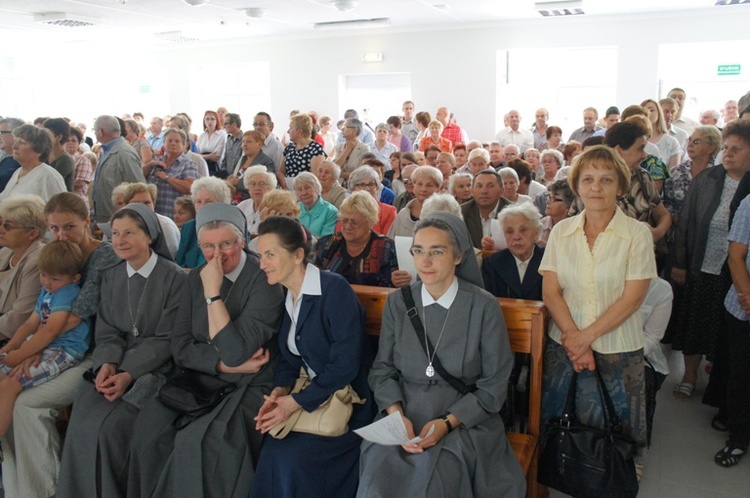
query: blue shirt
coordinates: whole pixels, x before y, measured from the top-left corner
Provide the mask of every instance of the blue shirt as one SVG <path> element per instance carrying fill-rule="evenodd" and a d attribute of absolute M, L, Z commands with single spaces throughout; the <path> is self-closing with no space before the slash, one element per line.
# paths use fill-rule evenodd
<path fill-rule="evenodd" d="M 13 174 L 20 166 L 20 165 L 12 156 L 8 156 L 0 161 L 0 191 L 4 190 Z"/>
<path fill-rule="evenodd" d="M 35 311 L 40 317 L 42 327 L 46 326 L 50 314 L 61 311 L 70 312 L 74 301 L 80 292 L 80 286 L 74 282 L 61 288 L 53 294 L 49 293 L 43 286 L 36 304 Z M 74 328 L 60 335 L 49 344 L 48 348 L 61 348 L 69 354 L 79 360 L 83 359 L 90 345 L 90 329 L 88 321 L 84 320 Z"/>
<path fill-rule="evenodd" d="M 747 196 L 740 204 L 735 214 L 728 237 L 729 242 L 735 242 L 746 246 L 750 246 L 750 196 Z M 744 311 L 739 303 L 739 296 L 733 283 L 725 299 L 724 304 L 727 311 L 733 316 L 739 320 L 747 322 L 750 318 Z M 749 250 L 745 260 L 747 270 L 750 271 L 750 251 Z"/>
<path fill-rule="evenodd" d="M 150 147 L 158 153 L 163 146 L 164 140 L 164 129 L 158 136 L 150 135 L 147 138 L 148 144 L 149 142 Z"/>

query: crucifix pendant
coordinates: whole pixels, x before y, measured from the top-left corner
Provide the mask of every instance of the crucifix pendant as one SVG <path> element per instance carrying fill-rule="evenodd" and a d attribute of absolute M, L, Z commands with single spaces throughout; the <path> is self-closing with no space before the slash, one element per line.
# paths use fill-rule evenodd
<path fill-rule="evenodd" d="M 132 333 L 136 338 L 139 334 L 139 331 L 136 325 L 133 325 L 132 329 Z"/>
<path fill-rule="evenodd" d="M 426 376 L 431 377 L 433 377 L 435 374 L 435 370 L 431 362 L 430 362 L 426 368 L 425 372 Z"/>

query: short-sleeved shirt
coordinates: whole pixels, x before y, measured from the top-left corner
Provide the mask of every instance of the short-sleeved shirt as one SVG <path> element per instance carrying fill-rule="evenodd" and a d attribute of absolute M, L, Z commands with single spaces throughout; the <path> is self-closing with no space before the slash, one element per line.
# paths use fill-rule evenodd
<path fill-rule="evenodd" d="M 727 239 L 729 230 L 729 218 L 730 204 L 739 185 L 739 180 L 735 180 L 727 175 L 723 186 L 719 204 L 711 219 L 709 226 L 705 251 L 701 269 L 702 272 L 714 275 L 720 275 L 728 254 L 729 243 Z"/>
<path fill-rule="evenodd" d="M 166 179 L 162 180 L 154 176 L 158 169 L 154 168 L 148 178 L 148 182 L 157 185 L 158 193 L 155 205 L 155 212 L 171 218 L 174 216 L 174 203 L 176 199 L 184 194 L 180 192 L 170 185 Z M 179 179 L 195 179 L 199 178 L 198 167 L 186 154 L 181 154 L 165 171 L 167 176 Z M 168 157 L 164 156 L 157 159 L 166 163 Z"/>
<path fill-rule="evenodd" d="M 75 162 L 75 181 L 84 181 L 83 185 L 79 187 L 74 186 L 74 193 L 83 199 L 87 207 L 89 206 L 89 184 L 93 181 L 94 175 L 94 170 L 90 160 L 83 154 L 79 153 L 74 156 Z"/>
<path fill-rule="evenodd" d="M 641 162 L 640 166 L 649 173 L 650 177 L 653 181 L 662 181 L 667 179 L 670 175 L 669 170 L 665 162 L 655 155 L 648 155 L 646 159 Z"/>
<path fill-rule="evenodd" d="M 688 159 L 677 166 L 671 173 L 670 177 L 666 179 L 663 190 L 664 204 L 666 208 L 672 216 L 679 216 L 682 210 L 683 204 L 689 188 L 692 183 L 693 179 L 691 171 L 692 167 L 692 160 Z M 712 157 L 706 167 L 709 168 L 714 166 L 714 161 Z"/>
<path fill-rule="evenodd" d="M 584 229 L 585 209 L 580 215 L 560 221 L 552 229 L 539 270 L 555 272 L 565 301 L 576 325 L 581 331 L 589 326 L 605 313 L 610 306 L 622 296 L 626 281 L 657 278 L 652 236 L 647 226 L 625 215 L 620 209 L 616 209 L 613 217 L 604 232 L 598 235 L 593 251 L 589 249 Z M 637 351 L 644 346 L 641 314 L 636 312 L 626 319 L 620 326 L 598 338 L 591 346 L 594 351 L 605 354 Z M 561 344 L 561 329 L 553 322 L 550 328 L 550 338 Z"/>
<path fill-rule="evenodd" d="M 295 142 L 289 143 L 284 150 L 283 153 L 285 160 L 285 177 L 296 177 L 299 173 L 312 170 L 310 164 L 313 158 L 319 156 L 327 157 L 323 147 L 317 142 L 311 141 L 307 146 L 301 149 L 297 150 Z"/>
<path fill-rule="evenodd" d="M 750 246 L 750 196 L 747 196 L 740 204 L 735 214 L 728 237 L 728 241 L 738 243 L 746 246 Z M 733 316 L 739 320 L 746 321 L 750 320 L 750 316 L 748 316 L 739 304 L 739 296 L 735 286 L 733 283 L 725 299 L 724 304 L 727 311 Z M 746 267 L 750 273 L 750 252 L 749 250 L 745 259 Z"/>
<path fill-rule="evenodd" d="M 46 326 L 50 314 L 62 311 L 70 312 L 74 301 L 80 292 L 79 285 L 72 283 L 61 288 L 53 294 L 42 288 L 34 310 L 39 315 L 42 327 Z M 85 320 L 69 331 L 62 334 L 52 341 L 47 347 L 52 348 L 61 348 L 69 354 L 79 360 L 83 359 L 90 343 L 89 326 L 88 321 Z"/>

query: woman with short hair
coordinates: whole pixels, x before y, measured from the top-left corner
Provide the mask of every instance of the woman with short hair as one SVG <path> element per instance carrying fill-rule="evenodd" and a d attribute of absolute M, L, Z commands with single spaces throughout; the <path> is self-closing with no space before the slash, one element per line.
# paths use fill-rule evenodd
<path fill-rule="evenodd" d="M 549 194 L 546 200 L 545 217 L 540 220 L 541 227 L 537 244 L 542 247 L 546 246 L 551 231 L 557 223 L 568 217 L 568 211 L 571 205 L 574 201 L 575 197 L 566 179 L 553 181 L 547 187 Z"/>
<path fill-rule="evenodd" d="M 401 236 L 412 237 L 416 228 L 416 224 L 419 220 L 424 201 L 439 190 L 443 183 L 443 175 L 438 169 L 431 166 L 419 166 L 411 175 L 411 182 L 413 185 L 414 198 L 408 202 L 404 208 L 399 211 L 387 234 L 389 238 L 393 239 L 397 236 Z"/>
<path fill-rule="evenodd" d="M 311 171 L 318 179 L 321 185 L 321 197 L 326 201 L 338 208 L 345 198 L 347 194 L 346 190 L 341 185 L 338 180 L 341 173 L 341 169 L 339 165 L 330 160 L 326 159 L 319 164 Z"/>
<path fill-rule="evenodd" d="M 491 168 L 490 163 L 490 154 L 485 148 L 478 148 L 471 151 L 469 154 L 467 163 L 469 172 L 475 177 L 481 172 Z"/>
<path fill-rule="evenodd" d="M 559 170 L 566 163 L 562 153 L 555 149 L 546 149 L 541 153 L 539 161 L 543 169 L 543 175 L 537 176 L 537 181 L 543 185 L 547 186 L 555 181 L 555 176 Z"/>
<path fill-rule="evenodd" d="M 98 163 L 92 162 L 88 154 L 81 152 L 80 147 L 83 142 L 83 134 L 77 127 L 70 127 L 70 134 L 66 143 L 66 151 L 73 157 L 75 164 L 75 170 L 73 186 L 73 192 L 80 196 L 88 207 L 89 203 L 89 184 L 93 181 L 94 175 L 94 167 Z"/>
<path fill-rule="evenodd" d="M 530 197 L 526 195 L 518 193 L 519 179 L 517 172 L 512 168 L 508 167 L 504 167 L 497 171 L 503 182 L 503 198 L 513 204 L 531 203 L 532 201 Z"/>
<path fill-rule="evenodd" d="M 549 126 L 546 131 L 545 134 L 546 141 L 541 144 L 539 148 L 540 151 L 551 150 L 557 150 L 562 152 L 563 148 L 565 145 L 562 141 L 562 129 L 557 126 Z"/>
<path fill-rule="evenodd" d="M 424 152 L 428 146 L 433 145 L 437 146 L 443 152 L 452 152 L 453 144 L 451 141 L 441 136 L 444 128 L 443 124 L 437 120 L 431 120 L 428 127 L 429 133 L 420 141 L 419 148 L 419 152 Z"/>
<path fill-rule="evenodd" d="M 370 152 L 376 156 L 383 164 L 388 164 L 390 155 L 395 152 L 398 152 L 398 147 L 389 141 L 389 127 L 384 123 L 379 123 L 375 129 L 375 140 L 372 146 L 370 146 Z"/>
<path fill-rule="evenodd" d="M 262 152 L 262 147 L 264 143 L 264 138 L 262 134 L 254 129 L 243 133 L 241 146 L 242 150 L 242 156 L 229 174 L 227 181 L 231 186 L 237 189 L 235 199 L 239 202 L 245 201 L 249 198 L 249 194 L 242 179 L 245 172 L 251 167 L 257 165 L 264 166 L 270 173 L 275 173 L 276 168 L 272 159 Z"/>
<path fill-rule="evenodd" d="M 152 150 L 148 142 L 144 139 L 140 138 L 139 127 L 138 123 L 134 120 L 130 119 L 128 120 L 124 120 L 125 129 L 124 130 L 125 134 L 124 137 L 131 147 L 133 147 L 140 156 L 142 165 L 145 165 L 153 159 L 153 155 Z"/>
<path fill-rule="evenodd" d="M 217 175 L 225 153 L 227 136 L 223 126 L 223 116 L 212 110 L 206 110 L 202 119 L 203 126 L 203 132 L 198 138 L 196 142 L 200 154 L 207 162 L 210 176 Z M 227 174 L 227 172 L 222 173 Z"/>
<path fill-rule="evenodd" d="M 291 117 L 289 128 L 290 143 L 285 148 L 277 173 L 278 183 L 284 188 L 288 189 L 299 174 L 313 171 L 319 163 L 323 161 L 327 156 L 322 146 L 311 138 L 313 124 L 309 114 L 300 113 Z"/>
<path fill-rule="evenodd" d="M 50 131 L 53 137 L 53 147 L 49 159 L 50 166 L 60 173 L 65 183 L 67 191 L 72 192 L 73 188 L 75 173 L 75 162 L 71 154 L 66 152 L 65 145 L 70 134 L 70 124 L 64 118 L 50 118 L 44 121 L 44 128 Z"/>
<path fill-rule="evenodd" d="M 154 159 L 143 166 L 143 173 L 148 182 L 157 185 L 159 195 L 155 208 L 156 213 L 172 218 L 174 214 L 174 202 L 177 197 L 191 192 L 191 186 L 195 180 L 199 178 L 198 167 L 184 152 L 186 145 L 186 135 L 177 130 L 169 129 L 164 132 L 164 155 Z"/>
<path fill-rule="evenodd" d="M 35 194 L 42 198 L 45 202 L 55 194 L 67 191 L 66 185 L 60 173 L 46 163 L 52 151 L 53 143 L 51 135 L 47 130 L 38 128 L 32 125 L 22 125 L 11 131 L 14 137 L 13 158 L 22 166 L 14 172 L 0 196 L 0 202 L 11 195 L 22 194 Z"/>
<path fill-rule="evenodd" d="M 352 192 L 364 191 L 369 193 L 377 203 L 378 207 L 378 220 L 372 228 L 376 233 L 382 235 L 387 234 L 397 214 L 395 206 L 379 201 L 379 194 L 384 188 L 380 180 L 379 174 L 370 166 L 362 166 L 351 174 L 349 182 Z"/>
<path fill-rule="evenodd" d="M 401 133 L 402 123 L 400 116 L 390 116 L 386 122 L 388 126 L 390 135 L 389 140 L 393 145 L 395 145 L 400 152 L 412 152 L 412 144 L 409 138 Z"/>
<path fill-rule="evenodd" d="M 451 178 L 450 178 L 447 189 L 450 194 L 453 195 L 459 204 L 467 202 L 473 198 L 472 187 L 473 176 L 467 172 L 455 173 Z"/>
<path fill-rule="evenodd" d="M 248 199 L 240 202 L 237 206 L 247 218 L 249 234 L 247 235 L 253 236 L 257 234 L 257 229 L 260 222 L 260 204 L 264 195 L 277 187 L 277 179 L 274 173 L 268 171 L 265 166 L 257 165 L 246 169 L 242 177 L 242 181 L 246 190 L 250 195 Z"/>
<path fill-rule="evenodd" d="M 582 152 L 582 144 L 575 140 L 571 140 L 563 146 L 561 151 L 563 155 L 566 166 L 573 166 L 573 159 Z"/>
<path fill-rule="evenodd" d="M 299 202 L 301 213 L 299 217 L 300 222 L 307 227 L 316 238 L 334 233 L 336 223 L 338 215 L 338 210 L 331 204 L 321 198 L 322 187 L 316 176 L 309 172 L 301 172 L 294 180 L 294 190 Z"/>

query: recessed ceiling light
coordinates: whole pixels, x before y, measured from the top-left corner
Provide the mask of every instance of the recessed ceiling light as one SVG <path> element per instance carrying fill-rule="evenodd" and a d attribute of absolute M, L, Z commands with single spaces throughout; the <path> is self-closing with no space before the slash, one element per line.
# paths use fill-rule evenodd
<path fill-rule="evenodd" d="M 447 4 L 434 4 L 433 7 L 440 10 L 446 10 L 450 8 L 451 7 Z"/>
<path fill-rule="evenodd" d="M 183 0 L 185 3 L 191 6 L 201 6 L 207 3 L 208 3 L 209 0 Z"/>
<path fill-rule="evenodd" d="M 34 21 L 36 22 L 53 26 L 70 27 L 82 27 L 91 26 L 98 23 L 98 19 L 91 18 L 63 13 L 43 13 L 45 14 L 34 15 Z"/>
<path fill-rule="evenodd" d="M 248 8 L 243 10 L 243 12 L 247 17 L 256 18 L 261 18 L 263 17 L 265 13 L 264 9 L 260 8 Z"/>
<path fill-rule="evenodd" d="M 363 28 L 384 27 L 388 27 L 390 24 L 390 18 L 375 18 L 373 19 L 363 19 L 348 21 L 339 21 L 315 23 L 313 26 L 315 30 L 342 30 Z"/>
<path fill-rule="evenodd" d="M 352 0 L 334 0 L 331 4 L 338 10 L 344 12 L 350 11 L 354 9 L 356 5 L 356 2 Z"/>

